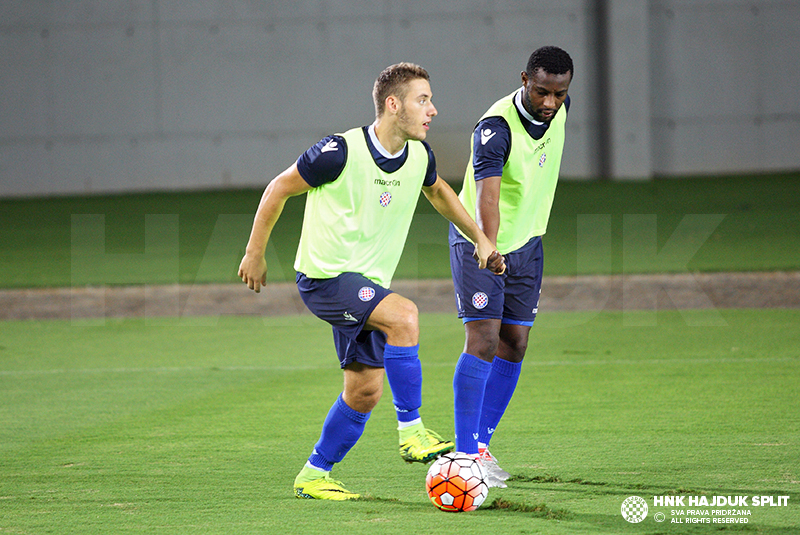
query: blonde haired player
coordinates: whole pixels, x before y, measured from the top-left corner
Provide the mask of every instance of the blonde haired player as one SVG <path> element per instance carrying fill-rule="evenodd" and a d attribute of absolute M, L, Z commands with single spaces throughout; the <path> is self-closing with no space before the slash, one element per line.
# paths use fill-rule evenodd
<path fill-rule="evenodd" d="M 256 293 L 266 281 L 265 249 L 271 232 L 288 197 L 307 193 L 303 225 L 295 263 L 297 285 L 304 302 L 313 313 L 332 325 L 335 345 L 344 375 L 344 390 L 334 402 L 324 422 L 320 437 L 293 485 L 297 498 L 343 500 L 360 497 L 329 475 L 334 465 L 342 460 L 362 434 L 370 413 L 382 395 L 384 369 L 389 382 L 397 415 L 401 458 L 409 462 L 428 462 L 455 446 L 424 426 L 420 417 L 421 389 L 418 312 L 413 302 L 389 290 L 421 190 L 432 205 L 475 243 L 476 265 L 503 272 L 503 259 L 463 207 L 451 188 L 437 175 L 433 153 L 424 141 L 435 114 L 428 73 L 416 64 L 402 63 L 385 68 L 374 84 L 375 122 L 324 138 L 298 158 L 296 162 L 270 182 L 261 199 L 238 276 Z"/>

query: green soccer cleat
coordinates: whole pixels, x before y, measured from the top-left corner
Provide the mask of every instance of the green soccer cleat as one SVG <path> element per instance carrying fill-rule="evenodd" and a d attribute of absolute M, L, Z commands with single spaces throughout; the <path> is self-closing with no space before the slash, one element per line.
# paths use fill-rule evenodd
<path fill-rule="evenodd" d="M 342 482 L 333 479 L 327 476 L 307 482 L 299 483 L 295 482 L 294 487 L 295 497 L 302 499 L 317 499 L 341 501 L 360 498 L 360 495 L 352 492 L 344 488 Z"/>
<path fill-rule="evenodd" d="M 414 462 L 427 463 L 444 454 L 454 450 L 455 446 L 454 442 L 442 440 L 441 436 L 429 429 L 421 428 L 418 432 L 412 435 L 400 444 L 399 451 L 401 456 L 406 462 L 410 463 Z"/>

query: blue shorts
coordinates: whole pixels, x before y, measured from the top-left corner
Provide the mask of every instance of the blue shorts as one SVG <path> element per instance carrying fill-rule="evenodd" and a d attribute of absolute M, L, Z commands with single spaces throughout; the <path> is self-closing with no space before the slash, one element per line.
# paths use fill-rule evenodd
<path fill-rule="evenodd" d="M 384 332 L 373 330 L 364 330 L 365 324 L 375 308 L 391 291 L 357 273 L 347 272 L 330 279 L 312 279 L 298 272 L 296 278 L 297 287 L 306 306 L 319 318 L 331 324 L 335 346 L 342 368 L 353 362 L 357 362 L 376 367 L 383 367 L 383 356 L 386 339 Z"/>
<path fill-rule="evenodd" d="M 532 326 L 537 313 L 540 294 L 543 269 L 543 251 L 540 237 L 534 237 L 522 247 L 505 255 L 506 271 L 501 275 L 496 275 L 485 269 L 479 269 L 477 262 L 472 256 L 475 249 L 474 244 L 464 241 L 451 242 L 450 248 L 451 270 L 453 278 L 458 316 L 464 323 L 484 319 L 501 319 L 502 323 Z"/>

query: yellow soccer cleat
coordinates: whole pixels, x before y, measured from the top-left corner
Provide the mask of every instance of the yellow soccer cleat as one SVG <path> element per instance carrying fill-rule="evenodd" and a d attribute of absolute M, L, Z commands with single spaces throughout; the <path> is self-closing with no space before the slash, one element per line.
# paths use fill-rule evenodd
<path fill-rule="evenodd" d="M 401 456 L 406 462 L 410 463 L 414 462 L 427 463 L 444 454 L 453 450 L 455 446 L 454 442 L 442 440 L 441 436 L 429 429 L 422 428 L 416 433 L 412 435 L 400 444 L 399 451 Z"/>
<path fill-rule="evenodd" d="M 294 487 L 295 497 L 302 499 L 319 499 L 341 501 L 360 498 L 360 495 L 352 492 L 344 488 L 342 482 L 333 479 L 327 476 L 307 482 L 301 483 L 295 483 Z"/>

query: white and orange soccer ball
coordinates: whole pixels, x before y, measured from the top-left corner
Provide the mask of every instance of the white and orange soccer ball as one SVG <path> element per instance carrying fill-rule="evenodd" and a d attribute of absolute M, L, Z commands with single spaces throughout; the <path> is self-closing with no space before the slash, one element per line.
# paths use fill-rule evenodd
<path fill-rule="evenodd" d="M 464 453 L 456 452 L 443 455 L 436 460 L 429 468 L 426 478 L 426 491 L 433 504 L 439 509 L 452 512 L 471 511 L 475 510 L 481 506 L 488 496 L 487 473 L 479 460 Z"/>

